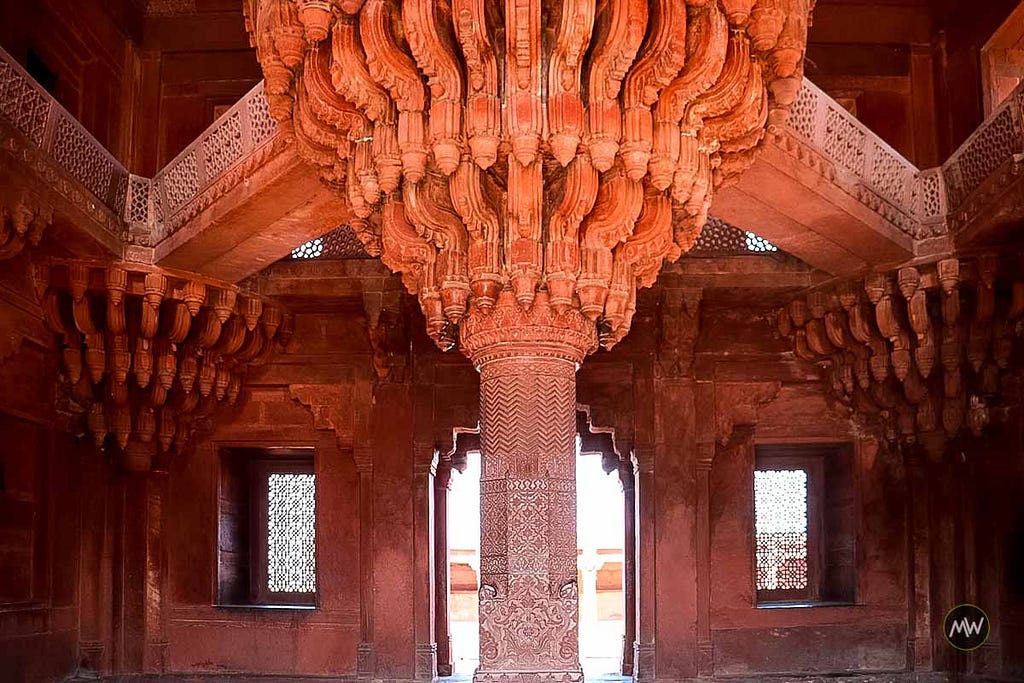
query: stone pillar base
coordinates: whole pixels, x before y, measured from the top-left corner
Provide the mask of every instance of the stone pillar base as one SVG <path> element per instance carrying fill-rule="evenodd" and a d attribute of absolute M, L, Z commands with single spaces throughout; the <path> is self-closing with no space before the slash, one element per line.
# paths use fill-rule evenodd
<path fill-rule="evenodd" d="M 582 670 L 544 671 L 511 671 L 507 670 L 497 671 L 482 671 L 478 669 L 474 674 L 473 679 L 474 683 L 583 683 L 584 677 Z"/>

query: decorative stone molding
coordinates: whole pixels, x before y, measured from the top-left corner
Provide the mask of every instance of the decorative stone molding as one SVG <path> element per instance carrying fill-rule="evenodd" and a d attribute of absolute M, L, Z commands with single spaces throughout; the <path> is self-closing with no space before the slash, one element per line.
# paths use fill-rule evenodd
<path fill-rule="evenodd" d="M 354 413 L 352 392 L 349 388 L 339 385 L 303 384 L 293 384 L 288 387 L 290 396 L 310 410 L 314 419 L 314 428 L 320 430 L 333 430 L 342 449 L 352 448 L 355 441 Z"/>
<path fill-rule="evenodd" d="M 367 323 L 367 332 L 372 352 L 374 370 L 378 381 L 388 381 L 405 382 L 410 353 L 410 340 L 407 332 L 405 318 L 401 300 L 401 292 L 396 290 L 363 290 L 363 300 Z"/>
<path fill-rule="evenodd" d="M 373 678 L 375 667 L 375 657 L 374 646 L 372 642 L 360 642 L 357 646 L 357 679 L 362 680 L 368 680 Z"/>
<path fill-rule="evenodd" d="M 700 306 L 702 291 L 696 288 L 682 289 L 665 288 L 658 306 L 656 320 L 658 341 L 654 367 L 655 376 L 659 378 L 679 378 L 689 374 L 700 325 Z"/>
<path fill-rule="evenodd" d="M 61 337 L 63 372 L 99 448 L 110 434 L 126 456 L 126 467 L 146 471 L 155 452 L 181 451 L 190 439 L 197 421 L 209 418 L 220 404 L 233 404 L 239 396 L 248 367 L 262 364 L 289 341 L 293 328 L 293 319 L 274 303 L 239 290 L 233 286 L 186 273 L 122 263 L 101 264 L 84 261 L 49 260 L 36 266 L 35 283 L 47 326 Z"/>
<path fill-rule="evenodd" d="M 269 112 L 294 133 L 298 151 L 347 199 L 356 217 L 351 223 L 371 254 L 379 255 L 420 299 L 431 337 L 447 348 L 455 337 L 448 330 L 469 315 L 487 315 L 505 288 L 527 312 L 541 292 L 559 315 L 574 307 L 603 330 L 599 342 L 608 349 L 628 332 L 637 288 L 652 285 L 664 259 L 673 260 L 693 245 L 705 221 L 714 190 L 750 166 L 768 127 L 780 130 L 799 91 L 811 0 L 678 3 L 618 0 L 598 6 L 586 1 L 507 0 L 502 50 L 482 2 L 458 0 L 449 14 L 436 12 L 433 1 L 246 0 L 247 26 L 265 75 Z"/>
<path fill-rule="evenodd" d="M 426 680 L 430 681 L 435 679 L 437 675 L 437 644 L 433 642 L 427 643 L 417 643 L 414 675 L 417 680 Z"/>
<path fill-rule="evenodd" d="M 1024 306 L 1024 282 L 1019 280 L 1020 266 L 1013 255 L 984 254 L 972 259 L 951 259 L 870 275 L 863 280 L 843 283 L 834 289 L 816 290 L 779 311 L 779 332 L 792 337 L 797 357 L 820 363 L 826 370 L 829 389 L 834 397 L 865 424 L 881 425 L 888 440 L 916 441 L 919 436 L 942 429 L 949 439 L 966 430 L 978 437 L 992 419 L 1006 419 L 1020 409 L 1020 370 L 1015 350 L 1019 344 Z"/>
<path fill-rule="evenodd" d="M 715 402 L 715 437 L 718 443 L 724 446 L 731 441 L 737 428 L 743 426 L 757 425 L 759 409 L 776 398 L 781 390 L 782 384 L 777 381 L 761 382 L 714 382 Z"/>
<path fill-rule="evenodd" d="M 52 209 L 23 194 L 7 200 L 0 200 L 0 261 L 14 257 L 27 246 L 36 246 L 42 237 L 43 231 L 51 224 L 53 217 Z"/>
<path fill-rule="evenodd" d="M 561 313 L 549 303 L 549 296 L 543 292 L 538 293 L 531 308 L 523 310 L 511 291 L 506 290 L 500 294 L 491 310 L 486 311 L 474 306 L 460 327 L 460 342 L 462 351 L 479 367 L 495 359 L 522 355 L 565 359 L 580 364 L 586 355 L 596 349 L 598 338 L 595 327 L 576 309 L 568 309 Z"/>

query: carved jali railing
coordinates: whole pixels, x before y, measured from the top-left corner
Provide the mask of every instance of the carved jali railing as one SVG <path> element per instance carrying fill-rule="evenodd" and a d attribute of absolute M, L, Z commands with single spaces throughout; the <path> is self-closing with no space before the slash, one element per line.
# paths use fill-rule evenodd
<path fill-rule="evenodd" d="M 55 165 L 75 182 L 68 182 L 65 177 L 42 170 L 46 179 L 62 195 L 112 233 L 120 234 L 129 176 L 128 170 L 6 52 L 0 49 L 0 116 L 5 120 L 33 146 L 43 152 Z"/>
<path fill-rule="evenodd" d="M 918 239 L 944 233 L 947 204 L 942 169 L 920 170 L 859 121 L 841 105 L 806 78 L 789 117 L 788 130 L 795 137 L 809 144 L 820 155 L 831 162 L 837 173 L 847 177 L 835 179 L 837 184 L 909 236 Z"/>
<path fill-rule="evenodd" d="M 80 184 L 75 188 L 54 177 L 58 190 L 115 234 L 126 234 L 127 241 L 150 247 L 172 234 L 213 199 L 211 189 L 222 182 L 237 183 L 237 166 L 273 143 L 284 143 L 277 122 L 270 116 L 262 82 L 256 86 L 152 179 L 130 173 L 11 57 L 0 47 L 0 116 Z M 960 224 L 976 190 L 1005 165 L 1024 154 L 1024 85 L 1018 87 L 942 166 L 920 171 L 862 124 L 843 107 L 805 78 L 788 122 L 789 133 L 857 181 L 851 193 L 914 239 L 946 233 L 947 224 Z"/>
<path fill-rule="evenodd" d="M 242 179 L 236 171 L 241 162 L 268 151 L 278 139 L 279 125 L 270 114 L 261 81 L 150 180 L 139 176 L 132 176 L 131 189 L 125 209 L 125 220 L 132 224 L 144 221 L 149 233 L 148 245 L 152 246 L 174 232 L 211 202 L 219 192 L 218 184 L 234 185 Z"/>
<path fill-rule="evenodd" d="M 225 186 L 232 186 L 242 180 L 241 164 L 268 153 L 285 142 L 276 122 L 269 114 L 262 81 L 247 93 L 152 179 L 132 174 L 111 154 L 5 51 L 0 47 L 0 116 L 8 122 L 34 147 L 41 151 L 77 183 L 77 187 L 58 177 L 46 177 L 58 191 L 127 243 L 151 246 L 173 233 L 211 202 Z"/>
<path fill-rule="evenodd" d="M 992 177 L 997 177 L 997 186 L 1008 180 L 1010 176 L 1019 175 L 1024 167 L 1024 82 L 1022 82 L 999 107 L 995 109 L 983 123 L 941 167 L 941 174 L 946 185 L 949 199 L 949 225 L 956 230 L 987 198 L 978 196 L 980 190 Z M 1000 173 L 1005 166 L 1011 167 L 1012 173 Z"/>

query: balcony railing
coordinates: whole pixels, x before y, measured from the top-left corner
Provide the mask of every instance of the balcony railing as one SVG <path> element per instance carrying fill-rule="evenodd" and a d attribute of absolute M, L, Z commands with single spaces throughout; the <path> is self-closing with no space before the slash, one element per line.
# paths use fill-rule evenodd
<path fill-rule="evenodd" d="M 1008 161 L 1022 162 L 1024 154 L 1024 81 L 1010 95 L 979 127 L 940 168 L 945 180 L 952 210 L 962 207 L 976 190 Z"/>
<path fill-rule="evenodd" d="M 128 240 L 151 247 L 172 234 L 208 204 L 210 189 L 224 179 L 228 182 L 239 165 L 276 139 L 280 129 L 269 112 L 260 82 L 152 179 L 132 174 L 16 63 L 8 53 L 0 49 L 0 115 L 122 221 Z M 1020 85 L 943 166 L 921 171 L 806 78 L 790 117 L 790 132 L 832 163 L 839 173 L 857 182 L 839 183 L 846 189 L 857 184 L 856 197 L 908 235 L 918 240 L 947 232 L 948 217 L 1006 162 L 1024 156 L 1024 84 Z"/>
<path fill-rule="evenodd" d="M 837 169 L 848 174 L 873 193 L 884 205 L 871 206 L 904 232 L 916 239 L 927 237 L 937 232 L 944 232 L 942 226 L 947 210 L 944 181 L 940 169 L 921 171 L 859 121 L 837 102 L 806 78 L 790 115 L 789 126 L 791 132 L 811 145 L 834 164 Z"/>
<path fill-rule="evenodd" d="M 60 168 L 89 192 L 98 204 L 121 216 L 124 209 L 129 175 L 127 169 L 96 140 L 83 126 L 30 76 L 8 53 L 0 49 L 0 115 L 25 137 L 34 146 L 45 153 Z"/>
<path fill-rule="evenodd" d="M 10 54 L 0 48 L 0 115 L 72 177 L 98 202 L 116 215 L 132 240 L 151 246 L 170 235 L 193 215 L 196 201 L 215 183 L 228 175 L 246 158 L 274 139 L 278 132 L 278 124 L 269 113 L 261 81 L 226 112 L 152 179 L 132 174 L 22 68 Z"/>

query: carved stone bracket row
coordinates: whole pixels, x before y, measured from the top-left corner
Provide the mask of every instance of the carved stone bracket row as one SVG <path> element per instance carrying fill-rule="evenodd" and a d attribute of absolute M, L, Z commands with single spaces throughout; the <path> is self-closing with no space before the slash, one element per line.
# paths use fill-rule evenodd
<path fill-rule="evenodd" d="M 942 429 L 950 439 L 966 428 L 977 437 L 993 419 L 1004 419 L 1019 406 L 1022 361 L 1020 354 L 1021 320 L 1024 315 L 1024 281 L 1018 279 L 1021 271 L 994 253 L 967 259 L 948 258 L 935 264 L 870 275 L 828 290 L 816 290 L 779 311 L 779 332 L 793 337 L 795 354 L 805 360 L 821 362 L 827 369 L 830 392 L 862 419 L 882 423 L 889 439 L 914 440 L 921 434 Z"/>
<path fill-rule="evenodd" d="M 187 443 L 198 421 L 210 417 L 219 405 L 237 401 L 248 367 L 262 364 L 289 342 L 295 320 L 276 303 L 240 291 L 234 286 L 183 273 L 124 263 L 105 264 L 79 261 L 49 261 L 36 266 L 35 282 L 48 328 L 61 335 L 62 368 L 74 399 L 86 414 L 87 425 L 98 447 L 104 446 L 109 435 L 126 454 L 126 467 L 146 471 L 156 451 L 181 450 Z"/>

